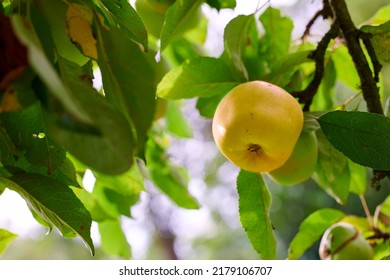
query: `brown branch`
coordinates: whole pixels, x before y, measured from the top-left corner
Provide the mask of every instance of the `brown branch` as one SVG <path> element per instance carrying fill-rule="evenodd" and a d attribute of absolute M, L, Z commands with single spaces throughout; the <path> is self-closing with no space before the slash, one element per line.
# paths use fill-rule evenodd
<path fill-rule="evenodd" d="M 316 49 L 310 54 L 309 58 L 315 60 L 315 69 L 314 76 L 312 80 L 309 84 L 304 90 L 292 93 L 292 95 L 299 98 L 300 103 L 304 104 L 303 111 L 309 111 L 309 108 L 313 100 L 315 93 L 317 92 L 322 80 L 324 73 L 325 68 L 324 64 L 326 51 L 331 39 L 337 37 L 339 28 L 337 21 L 332 24 L 332 25 L 328 32 L 326 33 L 318 44 Z"/>
<path fill-rule="evenodd" d="M 310 30 L 318 18 L 321 16 L 325 19 L 332 16 L 332 11 L 328 0 L 324 0 L 323 3 L 323 8 L 320 10 L 316 12 L 316 13 L 311 19 L 306 26 L 305 30 L 301 38 L 303 39 L 309 35 L 310 31 Z"/>
<path fill-rule="evenodd" d="M 348 10 L 345 0 L 330 0 L 335 18 L 335 20 L 339 22 L 341 32 L 346 42 L 349 53 L 352 58 L 361 81 L 361 87 L 364 98 L 367 104 L 368 111 L 372 113 L 383 114 L 383 109 L 380 100 L 379 91 L 373 73 L 372 73 L 368 62 L 365 56 L 359 40 L 360 39 L 359 30 L 355 27 Z"/>
<path fill-rule="evenodd" d="M 367 104 L 368 112 L 375 113 L 383 115 L 384 114 L 380 99 L 379 90 L 377 84 L 380 68 L 376 57 L 373 53 L 371 42 L 367 42 L 367 39 L 363 39 L 365 43 L 374 67 L 374 73 L 372 73 L 369 63 L 360 44 L 361 32 L 355 27 L 348 10 L 345 0 L 329 0 L 334 14 L 335 21 L 338 21 L 340 25 L 340 30 L 345 40 L 350 55 L 360 78 L 363 97 Z M 390 177 L 390 171 L 373 170 L 373 178 L 371 182 L 372 187 L 376 190 L 379 190 L 380 186 L 380 181 L 386 177 Z"/>

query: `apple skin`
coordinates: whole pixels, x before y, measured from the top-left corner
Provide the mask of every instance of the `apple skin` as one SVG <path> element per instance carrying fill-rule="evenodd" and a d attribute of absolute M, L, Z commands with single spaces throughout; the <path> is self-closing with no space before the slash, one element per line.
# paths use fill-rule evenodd
<path fill-rule="evenodd" d="M 333 225 L 327 229 L 323 236 L 321 240 L 319 252 L 321 259 L 326 260 L 372 260 L 374 255 L 373 249 L 365 238 L 360 234 L 355 227 L 346 223 L 340 222 Z"/>
<path fill-rule="evenodd" d="M 276 85 L 261 81 L 253 81 L 241 84 L 231 90 L 221 101 L 217 107 L 212 124 L 212 128 L 213 136 L 218 148 L 226 158 L 239 167 L 245 170 L 258 173 L 271 171 L 283 165 L 290 156 L 302 130 L 303 122 L 303 113 L 299 104 L 292 95 Z"/>
<path fill-rule="evenodd" d="M 281 185 L 288 186 L 298 184 L 305 181 L 310 178 L 310 177 L 315 170 L 317 161 L 318 153 L 318 144 L 316 136 L 314 131 L 302 131 L 300 136 L 289 159 L 280 167 L 274 170 L 269 173 L 270 177 L 276 182 Z"/>

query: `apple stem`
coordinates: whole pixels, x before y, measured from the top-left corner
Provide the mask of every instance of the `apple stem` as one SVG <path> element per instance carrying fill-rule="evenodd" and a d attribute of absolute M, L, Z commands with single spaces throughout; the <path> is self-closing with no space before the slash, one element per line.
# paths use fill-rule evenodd
<path fill-rule="evenodd" d="M 361 194 L 360 193 L 359 197 L 361 201 L 363 208 L 367 217 L 367 219 L 371 228 L 373 228 L 374 224 L 373 225 L 373 220 L 368 207 L 365 197 Z"/>

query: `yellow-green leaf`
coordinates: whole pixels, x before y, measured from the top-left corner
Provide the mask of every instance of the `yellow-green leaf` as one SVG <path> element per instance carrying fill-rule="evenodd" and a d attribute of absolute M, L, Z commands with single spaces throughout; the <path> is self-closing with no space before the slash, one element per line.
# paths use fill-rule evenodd
<path fill-rule="evenodd" d="M 79 4 L 73 3 L 69 5 L 66 15 L 68 32 L 70 37 L 72 41 L 80 45 L 82 51 L 85 55 L 94 59 L 97 59 L 98 54 L 97 53 L 96 40 L 93 35 L 92 28 L 93 12 L 88 6 Z"/>

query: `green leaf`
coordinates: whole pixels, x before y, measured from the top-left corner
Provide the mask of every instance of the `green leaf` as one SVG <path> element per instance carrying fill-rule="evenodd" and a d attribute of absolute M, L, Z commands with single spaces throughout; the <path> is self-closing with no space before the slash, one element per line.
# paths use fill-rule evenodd
<path fill-rule="evenodd" d="M 187 38 L 181 37 L 183 38 L 178 38 L 169 45 L 164 52 L 164 57 L 167 57 L 171 64 L 175 67 L 179 66 L 187 60 L 193 59 L 200 56 L 205 56 L 202 49 L 198 46 L 186 39 Z"/>
<path fill-rule="evenodd" d="M 17 235 L 7 230 L 3 229 L 0 228 L 0 257 L 3 252 L 4 252 L 7 247 L 17 236 Z"/>
<path fill-rule="evenodd" d="M 193 137 L 192 136 L 192 130 L 190 124 L 189 124 L 181 110 L 181 103 L 177 101 L 171 100 L 173 101 L 168 102 L 167 107 L 166 119 L 167 125 L 167 130 L 171 133 L 178 137 L 187 138 Z"/>
<path fill-rule="evenodd" d="M 291 33 L 293 29 L 293 24 L 292 20 L 288 17 L 282 17 L 280 10 L 269 7 L 260 17 L 260 20 L 265 30 L 265 34 L 260 43 L 262 49 L 261 50 L 262 53 L 267 54 L 264 57 L 268 63 L 272 70 L 276 64 L 277 65 L 278 60 L 282 59 L 288 52 L 290 44 L 291 37 Z"/>
<path fill-rule="evenodd" d="M 239 198 L 239 214 L 241 223 L 253 247 L 259 254 L 262 259 L 275 259 L 276 255 L 276 242 L 273 231 L 273 227 L 269 218 L 269 210 L 271 201 L 271 197 L 268 189 L 261 174 L 253 173 L 241 170 L 237 178 L 237 187 Z"/>
<path fill-rule="evenodd" d="M 123 29 L 128 36 L 138 42 L 143 46 L 145 50 L 148 50 L 148 35 L 142 20 L 128 1 L 118 0 L 100 0 L 111 14 L 116 23 Z"/>
<path fill-rule="evenodd" d="M 381 205 L 381 212 L 386 214 L 390 216 L 390 197 L 389 195 Z"/>
<path fill-rule="evenodd" d="M 329 59 L 326 63 L 324 71 L 324 75 L 321 82 L 320 87 L 314 97 L 313 103 L 310 110 L 317 111 L 326 111 L 332 109 L 334 106 L 332 97 L 334 96 L 334 89 L 336 84 L 337 76 L 335 65 L 332 59 Z"/>
<path fill-rule="evenodd" d="M 199 7 L 203 2 L 205 0 L 178 0 L 169 8 L 166 14 L 165 21 L 163 27 L 161 31 L 161 51 L 163 51 L 173 39 L 176 35 L 180 33 L 181 29 L 193 19 L 194 14 L 198 12 Z"/>
<path fill-rule="evenodd" d="M 2 195 L 5 190 L 6 186 L 2 184 L 0 184 L 0 195 Z M 1 181 L 2 176 L 0 174 L 0 183 L 2 183 L 2 179 Z"/>
<path fill-rule="evenodd" d="M 144 185 L 143 178 L 136 164 L 134 164 L 131 169 L 123 174 L 115 176 L 110 176 L 94 172 L 96 180 L 92 193 L 96 200 L 106 213 L 110 215 L 111 217 L 116 218 L 122 215 L 129 217 L 131 217 L 130 208 L 132 206 L 138 201 L 140 192 L 144 190 Z"/>
<path fill-rule="evenodd" d="M 379 218 L 387 228 L 387 232 L 390 232 L 390 194 L 377 208 L 376 214 L 376 218 L 378 217 L 377 214 L 379 211 Z"/>
<path fill-rule="evenodd" d="M 282 83 L 285 78 L 286 73 L 291 72 L 293 73 L 297 66 L 301 65 L 301 64 L 310 62 L 312 61 L 308 58 L 312 51 L 308 51 L 304 50 L 306 51 L 300 51 L 292 53 L 289 53 L 279 59 L 279 61 L 275 62 L 274 66 L 271 73 L 267 75 L 264 79 L 272 82 L 276 84 L 282 84 Z"/>
<path fill-rule="evenodd" d="M 390 244 L 386 243 L 383 243 L 379 244 L 375 244 L 377 245 L 373 248 L 374 250 L 374 259 L 377 260 L 390 260 Z"/>
<path fill-rule="evenodd" d="M 361 31 L 372 34 L 371 41 L 378 59 L 381 63 L 390 63 L 390 20 L 378 26 L 370 26 L 368 25 L 361 27 Z"/>
<path fill-rule="evenodd" d="M 198 203 L 195 198 L 191 196 L 186 187 L 187 182 L 187 178 L 183 178 L 184 169 L 177 166 L 172 165 L 167 158 L 165 152 L 168 142 L 167 136 L 160 133 L 155 132 L 150 134 L 150 137 L 147 143 L 146 156 L 147 167 L 154 184 L 174 202 L 181 207 L 189 209 L 198 209 L 199 207 Z"/>
<path fill-rule="evenodd" d="M 315 172 L 312 177 L 316 182 L 323 189 L 340 204 L 345 204 L 347 201 L 349 193 L 350 181 L 350 173 L 347 158 L 340 152 L 331 145 L 323 134 L 321 130 L 317 130 L 316 133 L 318 141 L 319 147 L 317 164 Z"/>
<path fill-rule="evenodd" d="M 30 64 L 37 74 L 45 84 L 53 95 L 60 100 L 67 110 L 82 122 L 89 123 L 92 121 L 91 117 L 86 114 L 83 105 L 78 103 L 79 99 L 74 98 L 74 94 L 65 86 L 55 69 L 47 57 L 44 51 L 31 23 L 30 23 L 19 15 L 12 15 L 11 20 L 15 32 L 19 39 L 28 49 L 28 56 Z"/>
<path fill-rule="evenodd" d="M 49 175 L 47 172 L 47 168 L 41 166 L 33 165 L 28 162 L 26 158 L 23 154 L 17 154 L 16 156 L 7 160 L 3 162 L 4 166 L 11 172 L 15 169 L 20 169 L 27 173 L 33 173 L 48 177 L 60 181 L 65 184 L 70 186 L 79 187 L 80 186 L 77 180 L 75 167 L 72 162 L 69 158 L 65 158 L 60 166 L 51 173 Z"/>
<path fill-rule="evenodd" d="M 85 64 L 89 59 L 81 53 L 77 47 L 73 44 L 69 36 L 67 30 L 66 21 L 66 12 L 69 6 L 63 1 L 41 0 L 40 3 L 41 10 L 48 23 L 50 27 L 52 37 L 56 48 L 56 52 L 61 56 L 79 65 Z M 57 11 L 54 14 L 53 11 Z"/>
<path fill-rule="evenodd" d="M 176 99 L 200 97 L 209 97 L 217 95 L 225 94 L 239 84 L 233 77 L 228 66 L 227 66 L 225 62 L 219 59 L 208 57 L 200 57 L 185 62 L 180 66 L 167 73 L 157 87 L 157 95 L 162 98 L 171 99 Z"/>
<path fill-rule="evenodd" d="M 355 163 L 350 160 L 348 160 L 348 164 L 350 172 L 351 178 L 350 187 L 350 191 L 354 193 L 359 195 L 361 194 L 365 194 L 367 185 L 367 174 L 366 169 L 365 167 Z"/>
<path fill-rule="evenodd" d="M 16 187 L 18 187 L 16 183 L 10 180 L 8 177 L 0 176 L 0 186 L 4 192 L 5 187 L 6 188 L 11 189 L 11 190 L 15 188 Z"/>
<path fill-rule="evenodd" d="M 198 98 L 196 105 L 196 107 L 198 110 L 201 116 L 208 118 L 212 118 L 218 105 L 225 95 L 226 94 L 221 94 L 223 95 L 218 95 L 208 98 Z"/>
<path fill-rule="evenodd" d="M 30 209 L 36 213 L 42 220 L 51 225 L 57 227 L 60 232 L 66 237 L 72 238 L 79 235 L 89 248 L 94 255 L 94 246 L 90 236 L 91 220 L 91 215 L 69 187 L 62 183 L 53 179 L 36 174 L 23 173 L 10 179 L 16 183 L 11 188 L 21 195 L 28 205 Z"/>
<path fill-rule="evenodd" d="M 3 161 L 10 157 L 11 155 L 15 153 L 16 149 L 6 130 L 3 126 L 1 122 L 0 123 L 0 161 Z"/>
<path fill-rule="evenodd" d="M 79 99 L 80 104 L 84 104 L 84 110 L 89 116 L 93 117 L 93 124 L 97 131 L 96 133 L 85 131 L 79 131 L 71 126 L 73 123 L 78 124 L 78 120 L 65 112 L 60 115 L 59 119 L 52 116 L 47 116 L 47 125 L 51 136 L 59 143 L 68 149 L 68 151 L 91 168 L 107 174 L 119 174 L 129 169 L 133 162 L 134 150 L 134 141 L 132 131 L 127 121 L 123 115 L 112 107 L 104 97 L 100 96 L 87 80 L 84 79 L 90 75 L 77 65 L 64 59 L 59 58 L 59 64 L 62 76 L 67 85 L 75 93 L 79 93 L 75 98 Z"/>
<path fill-rule="evenodd" d="M 55 142 L 51 138 L 46 128 L 41 110 L 40 103 L 36 103 L 23 111 L 15 112 L 5 113 L 0 116 L 0 119 L 10 138 L 20 151 L 24 151 L 26 159 L 33 165 L 41 166 L 46 168 L 46 173 L 49 174 L 53 173 L 63 162 L 66 155 L 64 150 Z"/>
<path fill-rule="evenodd" d="M 364 32 L 372 34 L 371 39 L 372 45 L 374 48 L 377 57 L 380 63 L 390 63 L 390 20 L 378 26 L 373 26 L 367 25 L 363 26 L 360 30 Z"/>
<path fill-rule="evenodd" d="M 374 35 L 377 34 L 385 33 L 390 32 L 390 20 L 388 20 L 388 21 L 380 25 L 374 25 L 376 26 L 370 25 L 365 25 L 360 28 L 360 30 L 366 33 L 370 33 Z"/>
<path fill-rule="evenodd" d="M 113 216 L 108 213 L 107 212 L 99 203 L 94 195 L 86 190 L 82 188 L 77 188 L 79 189 L 73 189 L 73 190 L 75 194 L 80 200 L 84 205 L 90 213 L 93 221 L 99 222 L 110 219 L 114 219 L 118 216 Z"/>
<path fill-rule="evenodd" d="M 154 2 L 142 0 L 136 0 L 135 7 L 138 13 L 142 19 L 148 33 L 148 34 L 153 41 L 156 38 L 160 38 L 162 28 L 164 24 L 166 11 L 168 7 L 167 7 L 170 3 L 165 5 L 164 3 L 159 3 L 159 1 L 154 1 Z"/>
<path fill-rule="evenodd" d="M 114 220 L 106 220 L 98 223 L 98 226 L 101 238 L 101 246 L 104 251 L 109 255 L 121 257 L 125 259 L 131 259 L 131 248 L 127 240 L 120 223 L 119 218 Z"/>
<path fill-rule="evenodd" d="M 317 211 L 309 215 L 301 224 L 298 233 L 296 234 L 289 247 L 288 255 L 288 259 L 292 259 L 295 260 L 301 257 L 305 251 L 313 245 L 322 235 L 328 227 L 342 219 L 344 217 L 344 213 L 338 210 L 334 209 L 325 208 Z"/>
<path fill-rule="evenodd" d="M 114 25 L 116 24 L 112 14 L 105 6 L 102 2 L 102 0 L 82 0 L 82 3 L 89 6 L 89 8 L 90 8 L 95 11 L 99 14 L 99 18 L 101 15 L 102 17 L 98 19 L 108 25 Z M 76 1 L 71 1 L 77 3 L 81 1 L 79 0 L 74 0 Z"/>
<path fill-rule="evenodd" d="M 354 69 L 354 64 L 346 46 L 343 45 L 338 48 L 332 52 L 331 56 L 334 62 L 338 81 L 341 81 L 352 89 L 358 92 L 358 85 L 360 84 L 360 80 L 357 71 L 345 71 L 345 69 Z"/>
<path fill-rule="evenodd" d="M 341 219 L 340 222 L 344 222 L 353 225 L 361 234 L 365 235 L 367 233 L 371 234 L 372 230 L 372 229 L 368 220 L 367 217 L 363 217 L 351 215 L 347 215 Z"/>
<path fill-rule="evenodd" d="M 244 49 L 247 44 L 248 31 L 255 22 L 253 15 L 240 15 L 235 18 L 229 22 L 224 31 L 224 45 L 228 60 L 232 67 L 233 71 L 243 78 L 245 80 L 249 79 L 248 73 L 242 59 Z"/>
<path fill-rule="evenodd" d="M 370 22 L 373 24 L 377 24 L 375 25 L 381 24 L 389 20 L 390 16 L 390 5 L 386 5 L 388 6 L 384 6 L 379 9 L 372 18 L 369 19 L 369 23 Z"/>
<path fill-rule="evenodd" d="M 390 170 L 390 118 L 371 113 L 361 112 L 334 111 L 321 116 L 318 120 L 324 134 L 332 145 L 356 163 L 375 169 L 384 170 Z"/>
<path fill-rule="evenodd" d="M 236 7 L 236 0 L 208 0 L 206 1 L 209 6 L 218 10 L 219 11 L 222 9 L 226 8 L 233 9 Z"/>
<path fill-rule="evenodd" d="M 112 28 L 108 31 L 99 25 L 98 40 L 98 51 L 99 57 L 98 62 L 102 75 L 104 91 L 108 100 L 125 116 L 136 131 L 136 137 L 138 150 L 142 150 L 147 133 L 153 120 L 155 108 L 156 80 L 155 65 L 150 65 L 151 61 L 135 42 L 126 36 L 121 29 Z"/>
<path fill-rule="evenodd" d="M 371 39 L 375 52 L 380 63 L 385 64 L 390 64 L 390 31 L 389 31 L 374 35 Z"/>

